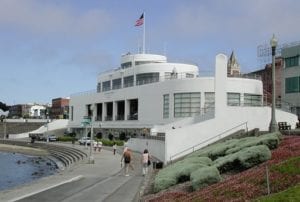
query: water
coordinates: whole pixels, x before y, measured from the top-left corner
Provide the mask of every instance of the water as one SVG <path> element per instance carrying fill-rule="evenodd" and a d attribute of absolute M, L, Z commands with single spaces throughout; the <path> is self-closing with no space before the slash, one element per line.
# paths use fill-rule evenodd
<path fill-rule="evenodd" d="M 46 158 L 29 156 L 15 153 L 10 153 L 0 152 L 0 191 L 4 190 L 20 185 L 27 183 L 45 176 L 47 176 L 55 173 L 57 168 L 55 163 Z"/>

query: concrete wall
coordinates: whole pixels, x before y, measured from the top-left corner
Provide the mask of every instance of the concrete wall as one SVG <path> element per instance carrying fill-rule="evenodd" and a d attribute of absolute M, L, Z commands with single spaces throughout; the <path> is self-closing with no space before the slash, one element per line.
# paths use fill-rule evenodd
<path fill-rule="evenodd" d="M 143 149 L 148 149 L 149 153 L 153 156 L 161 161 L 165 162 L 165 155 L 164 157 L 165 149 L 165 142 L 160 140 L 150 139 L 134 138 L 130 138 L 132 139 L 129 139 L 126 145 L 127 146 L 133 150 L 141 153 L 145 150 Z"/>

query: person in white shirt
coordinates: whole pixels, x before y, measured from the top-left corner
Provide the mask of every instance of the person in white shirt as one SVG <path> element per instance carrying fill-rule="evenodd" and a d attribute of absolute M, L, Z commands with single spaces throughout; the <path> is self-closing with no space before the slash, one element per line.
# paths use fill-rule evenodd
<path fill-rule="evenodd" d="M 144 177 L 148 172 L 148 167 L 151 163 L 150 164 L 151 155 L 150 157 L 149 153 L 147 149 L 145 149 L 142 155 L 142 160 L 141 158 L 142 164 L 142 173 Z"/>

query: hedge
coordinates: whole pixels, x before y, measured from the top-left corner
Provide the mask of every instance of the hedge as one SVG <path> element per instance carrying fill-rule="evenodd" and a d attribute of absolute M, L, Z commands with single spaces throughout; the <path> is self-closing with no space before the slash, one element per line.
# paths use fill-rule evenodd
<path fill-rule="evenodd" d="M 192 172 L 200 168 L 205 167 L 212 164 L 212 162 L 209 158 L 205 157 L 195 157 L 191 158 L 187 158 L 181 161 L 179 161 L 159 171 L 159 172 L 155 178 L 154 183 L 154 191 L 157 192 L 161 190 L 165 189 L 176 184 L 190 180 L 190 176 Z"/>
<path fill-rule="evenodd" d="M 226 155 L 229 154 L 237 152 L 243 149 L 244 148 L 259 145 L 265 145 L 269 147 L 269 149 L 274 149 L 278 147 L 279 143 L 279 137 L 278 133 L 272 133 L 264 135 L 257 137 L 249 137 L 241 139 L 240 140 L 235 146 L 230 149 L 229 148 L 226 152 Z"/>
<path fill-rule="evenodd" d="M 192 182 L 192 186 L 194 190 L 198 190 L 199 189 L 218 182 L 221 180 L 221 177 L 217 168 L 213 166 L 209 166 L 211 167 L 203 167 L 196 170 L 192 172 L 190 178 Z"/>
<path fill-rule="evenodd" d="M 254 146 L 245 148 L 241 150 L 238 152 L 224 156 L 219 158 L 213 162 L 216 167 L 218 168 L 221 173 L 231 170 L 243 170 L 254 166 L 265 161 L 270 159 L 271 157 L 271 152 L 267 146 L 263 145 L 257 145 L 259 146 Z"/>

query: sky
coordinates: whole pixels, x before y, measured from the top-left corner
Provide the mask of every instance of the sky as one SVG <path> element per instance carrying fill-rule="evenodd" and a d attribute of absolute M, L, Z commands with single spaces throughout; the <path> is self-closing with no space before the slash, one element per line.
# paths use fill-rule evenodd
<path fill-rule="evenodd" d="M 59 97 L 68 97 L 72 94 L 96 89 L 98 74 L 107 70 L 119 67 L 121 55 L 128 52 L 137 53 L 142 44 L 143 28 L 134 26 L 136 20 L 145 12 L 146 53 L 166 55 L 169 62 L 179 62 L 196 64 L 199 68 L 200 74 L 214 71 L 215 56 L 221 52 L 229 56 L 233 50 L 240 64 L 242 74 L 259 69 L 263 66 L 257 56 L 257 46 L 262 45 L 267 45 L 274 33 L 280 45 L 300 40 L 300 0 L 167 0 L 20 0 L 0 0 L 0 101 L 9 105 L 33 103 L 46 104 Z"/>

